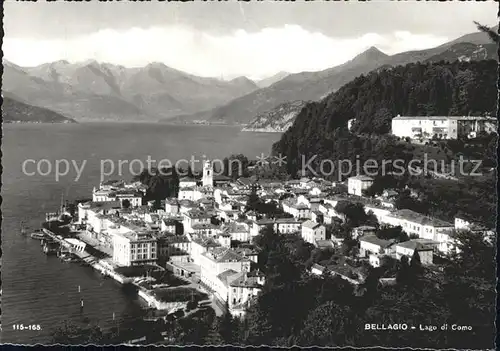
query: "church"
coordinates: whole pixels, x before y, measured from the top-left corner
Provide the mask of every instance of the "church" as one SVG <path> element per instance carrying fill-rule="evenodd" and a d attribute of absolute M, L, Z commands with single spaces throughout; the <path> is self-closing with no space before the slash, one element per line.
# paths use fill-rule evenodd
<path fill-rule="evenodd" d="M 213 171 L 213 167 L 210 161 L 206 160 L 204 163 L 201 182 L 193 178 L 185 177 L 180 179 L 179 184 L 179 189 L 178 200 L 187 200 L 196 201 L 209 196 L 213 196 L 214 178 Z"/>

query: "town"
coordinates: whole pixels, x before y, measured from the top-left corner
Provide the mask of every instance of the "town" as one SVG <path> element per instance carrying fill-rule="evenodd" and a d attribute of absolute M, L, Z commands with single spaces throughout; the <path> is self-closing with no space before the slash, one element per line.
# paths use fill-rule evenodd
<path fill-rule="evenodd" d="M 373 178 L 362 175 L 351 176 L 342 182 L 332 182 L 319 178 L 304 177 L 286 181 L 260 180 L 253 176 L 234 179 L 224 176 L 215 176 L 211 161 L 205 161 L 200 178 L 184 177 L 179 180 L 178 197 L 162 200 L 160 208 L 154 208 L 154 201 L 143 202 L 147 187 L 140 182 L 128 183 L 122 180 L 108 180 L 93 189 L 92 201 L 78 203 L 73 225 L 80 230 L 78 239 L 109 254 L 103 260 L 108 270 L 118 271 L 124 267 L 157 266 L 193 283 L 197 288 L 213 297 L 221 313 L 227 312 L 236 317 L 242 317 L 258 295 L 266 279 L 261 263 L 260 247 L 255 243 L 255 238 L 265 231 L 298 238 L 316 250 L 327 252 L 343 252 L 337 262 L 313 262 L 308 269 L 312 275 L 333 274 L 356 286 L 366 280 L 366 266 L 379 267 L 387 260 L 411 260 L 417 258 L 423 266 L 438 271 L 440 261 L 456 249 L 454 234 L 462 230 L 480 233 L 492 238 L 495 231 L 464 216 L 456 216 L 454 223 L 424 215 L 408 209 L 396 209 L 394 201 L 399 192 L 386 188 L 380 196 L 369 197 L 364 194 L 373 184 Z M 396 284 L 395 275 L 380 278 L 380 282 Z M 161 309 L 163 305 L 156 303 L 157 308 Z"/>

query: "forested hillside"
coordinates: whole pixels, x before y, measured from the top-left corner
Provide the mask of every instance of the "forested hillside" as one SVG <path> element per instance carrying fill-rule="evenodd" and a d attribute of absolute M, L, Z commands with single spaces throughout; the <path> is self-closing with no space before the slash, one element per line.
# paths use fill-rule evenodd
<path fill-rule="evenodd" d="M 487 61 L 463 62 L 416 63 L 383 70 L 360 76 L 320 102 L 310 103 L 298 115 L 294 124 L 273 147 L 274 151 L 286 155 L 289 160 L 299 160 L 300 154 L 315 154 L 323 150 L 335 150 L 342 147 L 349 138 L 347 134 L 347 121 L 354 118 L 353 133 L 382 134 L 389 133 L 391 126 L 391 119 L 397 115 L 473 115 L 496 114 L 497 95 L 498 63 L 492 59 Z M 326 151 L 325 157 L 333 154 Z"/>
<path fill-rule="evenodd" d="M 2 118 L 4 123 L 75 123 L 77 122 L 51 110 L 44 108 L 27 104 L 16 100 L 7 96 L 3 96 L 2 111 Z"/>

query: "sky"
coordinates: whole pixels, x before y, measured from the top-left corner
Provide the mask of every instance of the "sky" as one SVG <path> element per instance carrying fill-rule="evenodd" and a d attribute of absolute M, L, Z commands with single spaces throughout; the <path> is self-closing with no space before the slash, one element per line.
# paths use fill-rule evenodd
<path fill-rule="evenodd" d="M 144 66 L 152 62 L 162 62 L 170 67 L 200 76 L 231 78 L 244 75 L 252 79 L 262 79 L 282 71 L 294 73 L 305 71 L 318 71 L 342 64 L 373 45 L 388 54 L 434 47 L 468 33 L 477 31 L 473 21 L 492 26 L 497 24 L 498 2 L 395 2 L 383 1 L 361 2 L 326 2 L 322 1 L 296 2 L 161 2 L 89 2 L 39 1 L 35 3 L 7 0 L 4 4 L 4 40 L 2 48 L 6 59 L 21 66 L 33 66 L 59 60 L 78 62 L 90 59 L 131 67 Z"/>

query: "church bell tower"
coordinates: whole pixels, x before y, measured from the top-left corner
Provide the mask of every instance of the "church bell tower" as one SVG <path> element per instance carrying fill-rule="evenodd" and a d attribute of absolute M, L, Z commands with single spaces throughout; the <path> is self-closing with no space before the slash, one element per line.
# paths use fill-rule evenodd
<path fill-rule="evenodd" d="M 203 171 L 202 185 L 204 186 L 208 186 L 213 187 L 213 168 L 211 162 L 208 160 L 204 162 Z"/>

